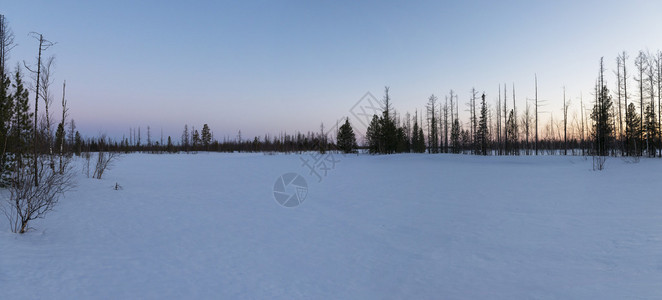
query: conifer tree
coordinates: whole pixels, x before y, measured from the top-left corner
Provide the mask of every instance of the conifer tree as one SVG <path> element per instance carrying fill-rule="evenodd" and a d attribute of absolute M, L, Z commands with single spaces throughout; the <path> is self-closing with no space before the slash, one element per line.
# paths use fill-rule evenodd
<path fill-rule="evenodd" d="M 373 115 L 373 117 L 367 129 L 366 134 L 366 140 L 369 152 L 369 153 L 374 154 L 380 153 L 381 143 L 381 124 L 380 119 L 377 115 Z"/>
<path fill-rule="evenodd" d="M 461 139 L 461 130 L 460 126 L 459 119 L 455 118 L 452 125 L 451 131 L 451 135 L 452 153 L 460 153 L 461 147 L 460 143 Z"/>
<path fill-rule="evenodd" d="M 205 150 L 209 150 L 209 146 L 211 143 L 211 133 L 209 128 L 207 124 L 204 124 L 202 129 L 201 138 L 202 144 L 205 149 Z"/>
<path fill-rule="evenodd" d="M 479 122 L 477 132 L 477 142 L 479 146 L 481 155 L 488 155 L 488 125 L 487 127 L 488 119 L 487 121 L 488 116 L 488 112 L 486 103 L 485 94 L 483 93 L 481 97 L 481 109 Z"/>
<path fill-rule="evenodd" d="M 591 117 L 594 122 L 594 135 L 596 156 L 607 156 L 610 149 L 613 132 L 613 122 L 611 121 L 612 99 L 606 86 L 604 83 L 604 72 L 603 61 L 601 58 L 600 67 L 600 74 L 598 82 L 598 93 Z"/>
<path fill-rule="evenodd" d="M 201 140 L 199 132 L 193 128 L 192 141 L 192 147 L 194 151 L 197 151 L 198 148 L 201 143 Z"/>
<path fill-rule="evenodd" d="M 423 131 L 422 127 L 419 127 L 418 138 L 418 152 L 420 153 L 424 153 L 425 151 L 426 146 L 425 145 L 425 140 Z"/>
<path fill-rule="evenodd" d="M 80 155 L 82 151 L 83 143 L 82 137 L 78 131 L 76 131 L 74 141 L 75 153 L 76 155 Z"/>
<path fill-rule="evenodd" d="M 385 87 L 384 106 L 384 110 L 380 121 L 381 123 L 381 132 L 380 130 L 381 141 L 382 141 L 379 153 L 386 154 L 390 154 L 395 152 L 397 147 L 397 130 L 393 116 L 391 113 L 392 111 L 390 100 L 389 91 L 389 87 Z"/>
<path fill-rule="evenodd" d="M 56 130 L 55 137 L 55 149 L 59 149 L 64 146 L 64 140 L 65 132 L 64 128 L 63 123 L 59 122 Z"/>
<path fill-rule="evenodd" d="M 657 151 L 656 147 L 657 143 L 656 141 L 658 134 L 658 127 L 656 114 L 654 108 L 650 105 L 646 105 L 644 116 L 645 119 L 644 124 L 644 137 L 646 141 L 647 147 L 647 153 L 650 157 L 654 157 Z"/>
<path fill-rule="evenodd" d="M 419 129 L 417 111 L 414 118 L 414 121 L 413 130 L 411 142 L 414 154 L 415 153 L 420 153 L 419 138 Z"/>
<path fill-rule="evenodd" d="M 637 114 L 637 110 L 634 103 L 631 102 L 628 106 L 625 114 L 626 120 L 625 119 L 626 125 L 626 140 L 630 141 L 626 145 L 626 152 L 635 155 L 639 152 L 637 148 L 640 143 L 639 139 L 641 130 L 640 128 L 641 120 L 640 116 Z"/>
<path fill-rule="evenodd" d="M 345 122 L 339 129 L 337 136 L 337 144 L 338 148 L 342 150 L 345 153 L 350 153 L 354 152 L 357 147 L 355 133 L 354 133 L 348 118 L 347 117 Z"/>

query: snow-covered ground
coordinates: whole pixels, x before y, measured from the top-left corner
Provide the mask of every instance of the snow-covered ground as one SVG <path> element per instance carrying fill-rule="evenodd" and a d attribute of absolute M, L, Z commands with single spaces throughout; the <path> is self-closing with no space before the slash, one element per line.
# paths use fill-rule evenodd
<path fill-rule="evenodd" d="M 79 173 L 78 188 L 67 195 L 47 218 L 33 222 L 33 230 L 23 235 L 10 233 L 6 220 L 0 218 L 0 298 L 7 299 L 160 299 L 164 298 L 297 299 L 598 299 L 662 298 L 662 197 L 660 191 L 661 159 L 644 159 L 635 165 L 616 158 L 608 159 L 605 171 L 591 171 L 591 161 L 576 157 L 482 157 L 458 155 L 438 155 L 340 156 L 337 165 L 320 181 L 303 166 L 299 155 L 221 154 L 169 155 L 132 154 L 122 156 L 102 180 L 89 179 Z M 305 202 L 296 208 L 281 207 L 274 199 L 273 190 L 276 179 L 285 172 L 302 173 L 309 187 Z M 112 189 L 117 182 L 123 189 Z"/>

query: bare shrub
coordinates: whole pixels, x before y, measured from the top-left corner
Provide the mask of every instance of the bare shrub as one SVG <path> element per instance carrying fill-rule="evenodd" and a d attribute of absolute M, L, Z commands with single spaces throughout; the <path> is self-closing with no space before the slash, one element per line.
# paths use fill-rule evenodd
<path fill-rule="evenodd" d="M 607 158 L 606 156 L 593 156 L 593 169 L 594 171 L 598 170 L 600 171 L 604 169 L 604 166 L 606 162 Z"/>
<path fill-rule="evenodd" d="M 9 193 L 1 207 L 3 212 L 9 221 L 11 231 L 17 233 L 25 233 L 29 228 L 29 222 L 35 219 L 42 218 L 50 211 L 51 211 L 61 197 L 75 186 L 73 179 L 73 171 L 68 165 L 64 166 L 62 170 L 57 171 L 50 168 L 50 161 L 46 156 L 42 156 L 37 159 L 39 168 L 37 173 L 26 163 L 21 166 L 17 166 L 12 173 L 11 183 L 8 189 Z M 39 184 L 35 185 L 35 177 L 37 177 Z"/>
<path fill-rule="evenodd" d="M 82 173 L 86 175 L 88 179 L 90 176 L 90 164 L 91 156 L 90 152 L 84 152 L 82 155 L 85 160 L 85 164 L 84 162 Z"/>
<path fill-rule="evenodd" d="M 101 179 L 105 171 L 111 167 L 114 160 L 118 157 L 119 157 L 119 154 L 114 152 L 99 152 L 98 155 L 94 173 L 93 177 L 97 179 Z"/>

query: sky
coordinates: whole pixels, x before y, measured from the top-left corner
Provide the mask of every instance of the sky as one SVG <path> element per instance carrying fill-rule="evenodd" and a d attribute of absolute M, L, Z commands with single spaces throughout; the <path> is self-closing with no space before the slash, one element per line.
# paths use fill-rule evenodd
<path fill-rule="evenodd" d="M 472 88 L 485 93 L 490 104 L 495 105 L 500 85 L 507 84 L 510 107 L 513 84 L 519 111 L 534 97 L 534 75 L 538 77 L 538 96 L 546 105 L 540 108 L 541 118 L 560 118 L 564 86 L 572 111 L 578 110 L 580 97 L 591 99 L 591 91 L 598 73 L 600 57 L 604 57 L 607 70 L 607 84 L 615 88 L 613 71 L 617 54 L 625 50 L 630 56 L 630 66 L 639 50 L 655 52 L 662 49 L 659 31 L 662 27 L 662 1 L 28 1 L 0 0 L 0 14 L 4 14 L 15 36 L 16 46 L 10 54 L 10 66 L 20 63 L 35 64 L 38 42 L 28 34 L 36 31 L 57 44 L 44 53 L 56 57 L 54 91 L 59 96 L 65 79 L 71 116 L 84 136 L 108 135 L 117 139 L 129 134 L 129 128 L 141 128 L 144 137 L 147 125 L 151 127 L 153 137 L 162 133 L 178 141 L 185 124 L 199 128 L 208 123 L 216 139 L 235 138 L 239 130 L 247 137 L 319 130 L 322 122 L 328 127 L 346 116 L 355 124 L 350 110 L 368 91 L 380 99 L 388 85 L 393 106 L 398 113 L 421 111 L 432 93 L 443 101 L 451 89 L 458 94 L 463 122 L 467 121 L 466 105 Z"/>

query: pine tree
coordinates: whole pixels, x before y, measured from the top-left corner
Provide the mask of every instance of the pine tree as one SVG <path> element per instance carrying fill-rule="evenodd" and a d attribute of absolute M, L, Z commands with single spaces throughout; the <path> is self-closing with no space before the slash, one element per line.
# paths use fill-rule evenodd
<path fill-rule="evenodd" d="M 17 153 L 27 153 L 30 141 L 33 127 L 32 122 L 33 114 L 30 110 L 29 97 L 29 91 L 23 86 L 22 75 L 19 67 L 17 67 L 14 76 L 14 82 L 12 85 L 14 92 L 12 96 L 14 111 L 13 109 L 11 140 L 12 147 L 10 151 Z"/>
<path fill-rule="evenodd" d="M 508 139 L 507 144 L 511 145 L 510 150 L 510 152 L 515 155 L 518 150 L 515 146 L 517 142 L 516 137 L 517 126 L 517 122 L 514 116 L 514 110 L 510 110 L 508 116 L 506 124 L 506 132 Z M 511 153 L 506 153 L 506 154 L 510 154 Z"/>
<path fill-rule="evenodd" d="M 356 137 L 347 117 L 345 122 L 339 129 L 337 136 L 337 144 L 338 148 L 342 150 L 345 153 L 353 153 L 357 147 L 356 141 Z"/>
<path fill-rule="evenodd" d="M 461 130 L 460 126 L 459 119 L 455 118 L 452 125 L 451 131 L 451 135 L 452 153 L 460 153 L 461 147 L 460 143 L 461 139 Z"/>
<path fill-rule="evenodd" d="M 477 142 L 479 145 L 481 155 L 488 155 L 488 125 L 487 127 L 488 119 L 487 121 L 488 116 L 488 112 L 484 92 L 481 97 L 481 113 L 477 133 Z"/>
<path fill-rule="evenodd" d="M 600 67 L 600 75 L 597 87 L 598 89 L 598 93 L 591 117 L 594 122 L 594 129 L 595 151 L 597 156 L 608 156 L 611 144 L 613 132 L 613 123 L 611 120 L 611 114 L 613 102 L 606 85 L 604 83 L 604 72 L 603 61 L 601 58 Z"/>
<path fill-rule="evenodd" d="M 192 141 L 192 147 L 194 151 L 197 151 L 198 148 L 201 143 L 201 140 L 199 132 L 193 128 Z"/>
<path fill-rule="evenodd" d="M 189 134 L 188 126 L 189 125 L 185 124 L 183 132 L 181 138 L 181 145 L 184 151 L 188 152 L 189 150 L 190 141 Z"/>
<path fill-rule="evenodd" d="M 380 121 L 381 123 L 381 141 L 382 141 L 379 153 L 386 154 L 390 154 L 395 152 L 397 147 L 397 128 L 393 116 L 390 111 L 392 111 L 391 106 L 389 92 L 389 88 L 385 86 L 384 106 L 384 110 Z"/>
<path fill-rule="evenodd" d="M 11 82 L 4 70 L 0 70 L 0 176 L 2 176 L 1 181 L 6 175 L 10 168 L 10 158 L 8 146 L 10 148 L 9 139 L 9 130 L 11 127 L 11 119 L 13 108 L 13 101 L 9 89 Z M 0 182 L 0 186 L 2 186 L 3 182 Z"/>
<path fill-rule="evenodd" d="M 405 131 L 405 128 L 401 127 L 397 127 L 396 132 L 396 148 L 395 152 L 398 153 L 403 153 L 407 151 L 408 147 L 408 143 Z"/>
<path fill-rule="evenodd" d="M 373 115 L 373 117 L 367 129 L 366 134 L 367 145 L 369 150 L 369 153 L 374 154 L 381 153 L 380 148 L 381 150 L 381 142 L 382 144 L 381 135 L 381 124 L 380 119 L 377 115 Z"/>
<path fill-rule="evenodd" d="M 174 147 L 172 143 L 172 140 L 170 136 L 168 136 L 167 141 L 167 150 L 169 153 L 173 153 L 174 151 Z"/>
<path fill-rule="evenodd" d="M 424 133 L 422 127 L 419 127 L 418 138 L 418 146 L 417 148 L 419 153 L 424 153 L 426 149 L 425 142 Z"/>
<path fill-rule="evenodd" d="M 64 128 L 63 123 L 59 123 L 55 134 L 55 149 L 59 149 L 64 146 L 64 140 L 65 132 Z"/>
<path fill-rule="evenodd" d="M 429 128 L 428 133 L 428 148 L 430 153 L 438 153 L 438 128 L 436 115 L 437 109 L 436 103 L 437 98 L 433 93 L 428 99 L 429 101 L 427 106 L 428 128 Z"/>
<path fill-rule="evenodd" d="M 205 149 L 205 150 L 209 150 L 209 146 L 211 143 L 211 133 L 209 128 L 207 124 L 204 124 L 202 129 L 201 138 L 202 144 Z"/>
<path fill-rule="evenodd" d="M 76 155 L 80 155 L 82 151 L 83 142 L 80 134 L 77 130 L 75 134 L 74 143 L 75 151 Z"/>
<path fill-rule="evenodd" d="M 627 147 L 626 152 L 635 155 L 638 151 L 637 147 L 640 143 L 639 139 L 641 130 L 640 127 L 641 121 L 640 117 L 637 113 L 637 110 L 634 103 L 630 102 L 628 106 L 626 112 L 625 116 L 626 128 L 626 140 L 630 141 L 626 144 Z"/>
<path fill-rule="evenodd" d="M 656 114 L 654 109 L 650 105 L 646 105 L 644 116 L 645 119 L 644 124 L 644 137 L 646 141 L 647 147 L 647 152 L 650 157 L 654 157 L 657 149 L 656 148 L 657 143 L 656 142 L 657 137 L 659 128 L 658 127 Z"/>
<path fill-rule="evenodd" d="M 414 119 L 413 131 L 412 136 L 411 142 L 414 154 L 415 153 L 419 153 L 421 152 L 419 146 L 419 129 L 417 113 L 416 112 Z"/>
<path fill-rule="evenodd" d="M 9 90 L 11 83 L 5 64 L 8 58 L 9 52 L 12 47 L 13 41 L 13 34 L 7 25 L 4 15 L 0 14 L 0 186 L 2 186 L 4 179 L 8 174 L 10 167 L 10 149 L 8 149 L 11 145 L 9 137 L 10 133 L 13 101 Z"/>

